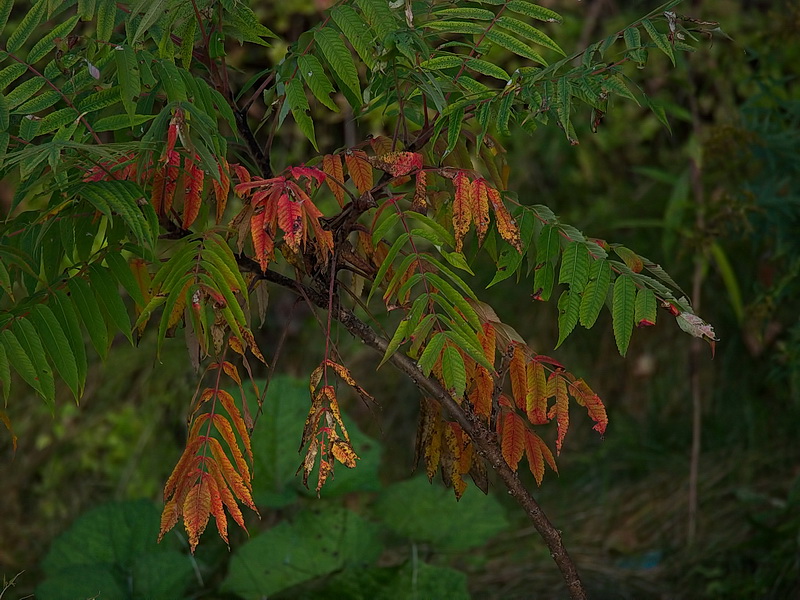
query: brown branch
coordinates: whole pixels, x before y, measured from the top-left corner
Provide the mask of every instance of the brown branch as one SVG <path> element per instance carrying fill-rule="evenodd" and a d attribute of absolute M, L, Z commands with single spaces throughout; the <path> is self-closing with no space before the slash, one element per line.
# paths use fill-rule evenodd
<path fill-rule="evenodd" d="M 438 381 L 425 376 L 412 359 L 400 352 L 396 352 L 388 361 L 408 376 L 423 393 L 440 404 L 471 438 L 479 454 L 490 463 L 510 493 L 525 511 L 539 534 L 548 546 L 552 558 L 556 562 L 573 600 L 585 600 L 587 596 L 575 566 L 564 545 L 560 531 L 554 527 L 536 501 L 504 459 L 495 435 L 480 418 L 461 407 L 441 385 Z M 337 296 L 330 306 L 333 319 L 337 320 L 350 334 L 359 339 L 382 355 L 386 350 L 388 342 L 347 308 L 342 306 Z M 243 269 L 254 272 L 266 280 L 288 288 L 305 297 L 318 306 L 327 310 L 329 306 L 329 295 L 271 270 L 262 273 L 256 261 L 240 255 L 237 259 Z"/>

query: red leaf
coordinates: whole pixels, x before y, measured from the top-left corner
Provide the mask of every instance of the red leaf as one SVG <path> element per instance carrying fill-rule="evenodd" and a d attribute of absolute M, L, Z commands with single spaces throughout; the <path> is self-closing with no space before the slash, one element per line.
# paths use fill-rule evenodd
<path fill-rule="evenodd" d="M 347 150 L 345 154 L 345 160 L 351 178 L 356 186 L 357 190 L 362 194 L 371 189 L 373 185 L 373 176 L 372 167 L 365 153 L 360 150 Z"/>
<path fill-rule="evenodd" d="M 525 433 L 526 429 L 522 420 L 514 412 L 508 412 L 502 415 L 501 444 L 501 448 L 503 456 L 505 460 L 512 470 L 516 471 L 525 449 Z"/>
<path fill-rule="evenodd" d="M 187 160 L 185 167 L 185 192 L 183 222 L 183 229 L 188 229 L 193 224 L 199 213 L 201 202 L 201 196 L 204 180 L 204 172 L 197 163 L 198 158 L 196 154 L 193 160 Z"/>
<path fill-rule="evenodd" d="M 230 187 L 229 166 L 225 158 L 220 156 L 218 166 L 220 181 L 212 179 L 212 185 L 215 197 L 216 205 L 215 221 L 218 225 L 222 220 L 227 203 Z"/>
<path fill-rule="evenodd" d="M 595 423 L 593 429 L 597 431 L 602 435 L 604 434 L 608 423 L 608 419 L 605 407 L 599 396 L 588 386 L 582 378 L 570 383 L 569 390 L 578 403 L 586 407 L 589 416 Z"/>
<path fill-rule="evenodd" d="M 555 461 L 549 448 L 539 436 L 529 430 L 525 430 L 525 451 L 531 471 L 535 478 L 538 486 L 540 485 L 544 474 L 545 460 L 554 472 L 558 472 Z"/>
<path fill-rule="evenodd" d="M 314 167 L 301 166 L 297 167 L 290 166 L 289 171 L 294 179 L 299 179 L 302 177 L 315 180 L 319 184 L 326 180 L 326 173 L 323 171 Z"/>
<path fill-rule="evenodd" d="M 394 177 L 402 177 L 423 167 L 422 155 L 414 152 L 388 152 L 390 153 L 380 154 L 371 162 L 375 167 L 380 169 L 389 173 Z"/>
<path fill-rule="evenodd" d="M 159 215 L 166 215 L 171 208 L 179 175 L 180 157 L 179 152 L 173 151 L 168 153 L 166 163 L 163 167 L 156 169 L 153 179 L 151 194 L 151 203 L 155 211 Z"/>
<path fill-rule="evenodd" d="M 291 250 L 297 254 L 300 250 L 301 242 L 305 236 L 304 235 L 303 216 L 301 207 L 301 203 L 293 199 L 285 190 L 279 197 L 277 207 L 278 224 L 284 233 L 284 239 Z"/>
<path fill-rule="evenodd" d="M 266 211 L 262 210 L 253 214 L 251 218 L 251 236 L 253 241 L 255 258 L 261 267 L 262 271 L 266 271 L 268 263 L 273 259 L 274 248 L 274 242 L 272 237 L 265 229 L 264 223 Z"/>

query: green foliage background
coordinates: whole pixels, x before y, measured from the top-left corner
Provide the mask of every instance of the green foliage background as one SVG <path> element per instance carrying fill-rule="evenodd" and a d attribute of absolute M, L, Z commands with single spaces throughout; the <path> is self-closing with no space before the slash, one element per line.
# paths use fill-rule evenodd
<path fill-rule="evenodd" d="M 672 134 L 649 112 L 621 102 L 593 135 L 587 115 L 573 119 L 582 144 L 570 148 L 557 128 L 540 128 L 533 138 L 514 130 L 506 148 L 514 188 L 546 205 L 588 234 L 615 240 L 668 267 L 673 277 L 688 288 L 697 271 L 703 280 L 699 310 L 722 338 L 715 358 L 691 359 L 690 342 L 666 325 L 634 338 L 627 359 L 616 357 L 610 319 L 591 332 L 581 331 L 554 355 L 588 377 L 609 406 L 611 425 L 602 442 L 574 426 L 559 464 L 561 477 L 547 477 L 537 497 L 563 533 L 593 597 L 785 598 L 798 594 L 800 487 L 795 427 L 800 417 L 800 323 L 797 318 L 800 214 L 800 86 L 795 73 L 800 47 L 784 42 L 800 36 L 800 12 L 795 4 L 705 0 L 680 9 L 699 18 L 718 20 L 732 40 L 719 36 L 673 70 L 666 57 L 650 56 L 657 68 L 647 90 L 668 112 Z M 352 397 L 347 410 L 363 431 L 353 439 L 363 460 L 355 472 L 340 470 L 320 502 L 310 498 L 294 477 L 299 427 L 305 413 L 301 382 L 275 377 L 260 427 L 282 435 L 254 439 L 256 500 L 265 519 L 248 521 L 253 538 L 234 532 L 231 553 L 208 532 L 193 564 L 178 533 L 156 547 L 157 511 L 138 497 L 158 501 L 161 486 L 183 445 L 185 402 L 196 384 L 181 343 L 173 339 L 155 362 L 155 341 L 145 338 L 136 351 L 120 344 L 104 363 L 93 364 L 81 407 L 58 402 L 55 414 L 31 396 L 26 413 L 13 424 L 20 441 L 15 456 L 6 443 L 0 463 L 0 575 L 8 580 L 21 571 L 11 595 L 57 597 L 69 579 L 116 581 L 119 598 L 279 593 L 279 597 L 409 597 L 550 598 L 563 592 L 543 545 L 506 497 L 484 497 L 471 488 L 459 504 L 410 476 L 417 403 L 416 389 L 387 367 L 375 372 L 373 356 L 354 347 L 357 379 L 382 402 L 368 408 Z M 551 35 L 568 51 L 615 30 L 651 8 L 647 3 L 606 1 L 554 6 L 566 19 Z M 315 321 L 294 299 L 276 292 L 260 343 L 269 359 L 288 315 L 293 314 L 280 369 L 298 375 L 308 374 Z M 528 322 L 509 318 L 541 352 L 550 352 L 558 340 L 556 304 L 531 311 L 531 299 L 508 281 L 497 284 L 493 301 L 499 316 L 530 315 Z M 699 369 L 703 393 L 703 430 L 697 538 L 687 544 L 687 494 L 691 432 L 690 368 Z M 291 39 L 318 19 L 315 7 L 299 2 L 253 8 L 276 31 Z M 75 536 L 85 528 L 101 533 L 120 530 L 107 520 L 137 514 L 125 544 L 102 538 L 71 565 L 62 557 L 75 555 Z M 146 587 L 152 566 L 175 560 L 175 586 L 148 596 L 125 587 L 130 577 Z M 333 145 L 355 135 L 348 115 L 330 115 L 317 124 L 318 144 Z M 303 159 L 311 148 L 301 133 L 284 127 L 279 142 L 287 165 Z M 269 553 L 274 570 L 253 581 L 242 581 L 250 556 Z M 699 164 L 704 204 L 698 205 L 689 161 Z M 234 46 L 228 56 L 245 69 L 258 65 L 258 57 L 237 54 Z M 326 536 L 319 544 L 301 544 L 312 530 Z M 514 59 L 498 54 L 495 63 L 513 71 Z M 11 19 L 21 19 L 25 6 L 19 2 Z M 4 206 L 14 190 L 0 190 Z"/>

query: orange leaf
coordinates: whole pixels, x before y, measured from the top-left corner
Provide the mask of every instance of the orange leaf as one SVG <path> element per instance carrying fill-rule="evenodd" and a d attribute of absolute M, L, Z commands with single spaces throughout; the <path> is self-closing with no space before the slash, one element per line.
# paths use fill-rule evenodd
<path fill-rule="evenodd" d="M 603 435 L 606 429 L 608 423 L 608 419 L 605 407 L 599 396 L 587 385 L 583 379 L 579 379 L 569 385 L 570 391 L 578 403 L 585 406 L 590 417 L 595 423 L 593 429 Z"/>
<path fill-rule="evenodd" d="M 370 401 L 374 402 L 374 398 L 369 394 L 359 385 L 356 382 L 347 368 L 329 359 L 325 359 L 322 364 L 333 368 L 337 375 L 349 385 L 358 393 L 360 397 L 366 401 Z"/>
<path fill-rule="evenodd" d="M 185 478 L 195 458 L 195 454 L 203 441 L 203 438 L 190 439 L 178 462 L 174 468 L 167 481 L 164 488 L 164 498 L 167 499 L 173 494 L 179 482 Z"/>
<path fill-rule="evenodd" d="M 442 425 L 442 418 L 437 414 L 433 419 L 431 431 L 425 443 L 424 450 L 424 456 L 425 460 L 427 477 L 431 482 L 436 473 L 441 459 Z"/>
<path fill-rule="evenodd" d="M 223 361 L 222 365 L 221 365 L 224 372 L 226 374 L 237 383 L 237 385 L 241 387 L 242 383 L 239 375 L 238 370 L 235 365 L 227 361 Z"/>
<path fill-rule="evenodd" d="M 479 333 L 479 337 L 484 353 L 484 354 L 488 361 L 494 364 L 496 349 L 496 332 L 494 326 L 487 322 L 482 324 L 482 333 Z"/>
<path fill-rule="evenodd" d="M 349 434 L 348 434 L 342 419 L 336 396 L 334 386 L 326 385 L 319 391 L 318 395 L 327 400 L 330 413 L 340 428 L 345 441 L 349 442 Z"/>
<path fill-rule="evenodd" d="M 183 222 L 183 229 L 188 229 L 193 223 L 198 216 L 201 203 L 201 196 L 204 180 L 204 172 L 197 162 L 198 158 L 196 154 L 192 160 L 187 160 L 185 167 L 185 192 Z"/>
<path fill-rule="evenodd" d="M 218 166 L 220 181 L 212 179 L 212 187 L 215 195 L 216 207 L 215 220 L 218 225 L 221 222 L 224 214 L 230 189 L 229 165 L 224 157 L 220 157 Z"/>
<path fill-rule="evenodd" d="M 535 478 L 538 486 L 540 485 L 544 474 L 545 466 L 545 460 L 554 472 L 558 472 L 554 459 L 550 450 L 541 438 L 534 433 L 526 429 L 525 434 L 525 450 L 530 469 Z"/>
<path fill-rule="evenodd" d="M 200 481 L 190 489 L 183 503 L 182 510 L 184 521 L 184 525 L 189 536 L 189 540 L 190 548 L 193 553 L 204 530 L 210 517 L 211 500 L 210 487 L 207 481 L 208 473 L 200 473 Z"/>
<path fill-rule="evenodd" d="M 521 410 L 526 410 L 527 385 L 526 360 L 524 349 L 521 344 L 515 343 L 513 346 L 513 353 L 509 368 L 513 398 L 517 407 Z"/>
<path fill-rule="evenodd" d="M 251 217 L 251 236 L 253 241 L 255 257 L 262 269 L 262 271 L 266 271 L 268 265 L 274 254 L 274 244 L 272 236 L 265 230 L 265 210 L 255 211 Z"/>
<path fill-rule="evenodd" d="M 301 242 L 305 236 L 304 234 L 303 217 L 301 206 L 301 201 L 297 201 L 285 191 L 279 197 L 277 206 L 278 224 L 284 232 L 284 239 L 291 250 L 297 254 L 300 250 Z"/>
<path fill-rule="evenodd" d="M 172 497 L 165 505 L 162 511 L 160 522 L 160 527 L 158 539 L 157 541 L 160 542 L 164 535 L 176 525 L 180 515 L 178 510 L 176 498 Z"/>
<path fill-rule="evenodd" d="M 526 413 L 530 422 L 535 425 L 547 423 L 547 402 L 548 398 L 546 377 L 544 367 L 540 362 L 534 360 L 527 364 L 527 378 Z"/>
<path fill-rule="evenodd" d="M 469 230 L 469 226 L 472 220 L 472 186 L 467 176 L 463 171 L 459 171 L 455 176 L 454 181 L 453 218 L 452 216 L 453 228 L 456 242 L 455 249 L 458 253 L 462 250 L 463 238 Z"/>
<path fill-rule="evenodd" d="M 356 464 L 355 460 L 359 459 L 349 442 L 341 439 L 337 439 L 332 443 L 331 451 L 334 457 L 340 462 L 349 468 L 354 468 Z"/>
<path fill-rule="evenodd" d="M 553 372 L 548 379 L 548 395 L 555 395 L 556 401 L 554 405 L 550 408 L 548 415 L 551 419 L 555 417 L 557 421 L 557 439 L 556 444 L 557 452 L 560 456 L 561 447 L 569 425 L 569 407 L 566 382 L 560 372 Z M 549 394 L 551 386 L 553 394 Z"/>
<path fill-rule="evenodd" d="M 485 180 L 481 178 L 472 182 L 473 189 L 472 198 L 473 203 L 472 210 L 473 220 L 475 224 L 479 242 L 481 245 L 489 228 L 489 201 L 487 184 Z"/>
<path fill-rule="evenodd" d="M 205 478 L 209 488 L 210 496 L 210 513 L 214 516 L 218 532 L 223 541 L 228 545 L 227 526 L 227 518 L 225 514 L 224 507 L 219 488 L 215 479 L 211 476 Z"/>
<path fill-rule="evenodd" d="M 325 155 L 323 158 L 323 171 L 327 174 L 326 183 L 337 201 L 340 207 L 344 206 L 345 195 L 343 187 L 344 183 L 344 173 L 340 155 Z"/>
<path fill-rule="evenodd" d="M 373 185 L 373 174 L 371 165 L 366 154 L 360 150 L 347 150 L 345 154 L 345 160 L 351 178 L 356 186 L 357 190 L 362 194 L 370 190 Z"/>
<path fill-rule="evenodd" d="M 485 417 L 488 422 L 492 411 L 492 401 L 494 382 L 488 371 L 484 366 L 478 365 L 476 369 L 475 385 L 476 384 L 474 395 L 471 399 L 473 404 L 475 413 Z"/>
<path fill-rule="evenodd" d="M 423 163 L 421 154 L 413 152 L 389 152 L 387 153 L 378 153 L 377 157 L 371 161 L 374 166 L 389 173 L 394 177 L 402 177 L 414 171 L 422 168 Z"/>
<path fill-rule="evenodd" d="M 241 528 L 245 529 L 244 519 L 240 509 L 218 465 L 215 461 L 208 461 L 207 465 L 209 472 L 216 484 L 220 498 L 231 516 L 234 520 Z"/>
<path fill-rule="evenodd" d="M 172 151 L 167 154 L 167 159 L 166 163 L 162 168 L 156 169 L 153 179 L 151 194 L 151 203 L 155 211 L 159 215 L 166 215 L 171 208 L 179 175 L 180 155 L 177 151 Z"/>
<path fill-rule="evenodd" d="M 427 175 L 425 171 L 419 171 L 416 176 L 414 194 L 410 210 L 423 214 L 427 212 L 428 203 L 427 202 Z"/>
<path fill-rule="evenodd" d="M 507 412 L 501 416 L 502 421 L 501 436 L 501 448 L 503 456 L 505 460 L 512 470 L 516 471 L 525 449 L 524 441 L 526 428 L 522 420 L 514 412 Z"/>
<path fill-rule="evenodd" d="M 518 252 L 522 253 L 522 247 L 517 226 L 515 222 L 506 208 L 498 191 L 494 188 L 484 186 L 494 213 L 497 229 L 503 239 L 516 248 Z"/>
<path fill-rule="evenodd" d="M 208 461 L 208 464 L 215 463 L 219 469 L 236 498 L 246 506 L 258 513 L 257 509 L 254 504 L 251 494 L 251 487 L 249 481 L 246 482 L 232 464 L 225 453 L 219 441 L 215 438 L 208 438 L 209 445 L 214 461 Z"/>
<path fill-rule="evenodd" d="M 253 457 L 251 448 L 250 439 L 243 419 L 240 412 L 236 406 L 233 397 L 227 391 L 219 389 L 216 392 L 217 397 L 223 405 L 231 418 L 237 432 L 242 439 L 243 444 L 251 462 L 253 461 Z"/>
<path fill-rule="evenodd" d="M 449 421 L 442 424 L 442 473 L 445 484 L 453 488 L 457 500 L 461 498 L 466 488 L 466 484 L 463 479 L 459 470 L 460 462 L 460 449 L 457 436 Z"/>
<path fill-rule="evenodd" d="M 370 141 L 370 145 L 375 153 L 375 154 L 379 156 L 391 153 L 394 149 L 394 144 L 391 138 L 381 135 L 371 137 Z"/>
<path fill-rule="evenodd" d="M 245 461 L 230 423 L 223 415 L 214 413 L 212 416 L 212 422 L 228 446 L 237 468 L 245 484 L 249 487 L 251 478 L 248 466 Z"/>
<path fill-rule="evenodd" d="M 329 475 L 333 471 L 333 466 L 331 462 L 327 460 L 321 458 L 320 463 L 318 477 L 318 481 L 317 485 L 316 490 L 318 494 L 326 481 Z"/>

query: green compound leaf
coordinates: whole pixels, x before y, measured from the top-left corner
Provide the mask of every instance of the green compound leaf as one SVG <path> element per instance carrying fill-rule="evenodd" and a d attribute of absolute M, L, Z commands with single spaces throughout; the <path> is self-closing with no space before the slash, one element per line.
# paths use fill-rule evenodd
<path fill-rule="evenodd" d="M 673 66 L 675 66 L 675 59 L 674 50 L 672 45 L 665 34 L 658 32 L 654 25 L 649 19 L 642 20 L 642 25 L 649 35 L 655 44 L 664 54 L 668 56 Z"/>
<path fill-rule="evenodd" d="M 338 5 L 330 13 L 333 20 L 343 33 L 368 68 L 373 69 L 375 58 L 373 50 L 374 46 L 368 24 L 348 5 Z"/>
<path fill-rule="evenodd" d="M 102 267 L 96 263 L 90 265 L 89 274 L 92 290 L 109 317 L 114 326 L 119 329 L 133 345 L 130 319 L 118 289 L 117 283 L 110 270 Z"/>
<path fill-rule="evenodd" d="M 611 280 L 611 269 L 605 258 L 593 261 L 589 270 L 589 280 L 583 293 L 580 310 L 580 321 L 581 325 L 588 329 L 593 326 L 606 300 Z"/>
<path fill-rule="evenodd" d="M 638 290 L 636 297 L 634 322 L 639 327 L 655 325 L 657 316 L 657 300 L 654 292 L 646 287 Z"/>
<path fill-rule="evenodd" d="M 14 53 L 21 48 L 45 16 L 46 7 L 48 3 L 47 0 L 38 0 L 26 13 L 15 30 L 9 37 L 5 45 L 7 52 Z"/>
<path fill-rule="evenodd" d="M 432 369 L 436 361 L 442 352 L 442 349 L 446 340 L 444 333 L 439 332 L 434 335 L 428 343 L 418 362 L 418 366 L 425 376 L 429 376 Z"/>
<path fill-rule="evenodd" d="M 578 242 L 570 242 L 564 251 L 562 259 L 561 269 L 559 275 L 559 283 L 566 283 L 570 285 L 570 290 L 579 293 L 583 291 L 588 281 L 589 273 L 589 263 L 590 261 L 588 249 L 585 244 Z"/>
<path fill-rule="evenodd" d="M 41 394 L 45 401 L 52 410 L 55 405 L 55 385 L 53 372 L 46 358 L 46 354 L 40 337 L 32 323 L 27 319 L 18 319 L 12 325 L 13 332 L 22 348 L 34 367 L 39 387 L 34 386 Z"/>
<path fill-rule="evenodd" d="M 337 31 L 328 27 L 324 27 L 314 32 L 314 38 L 329 65 L 351 92 L 354 98 L 362 99 L 358 73 L 349 50 L 348 50 Z"/>
<path fill-rule="evenodd" d="M 521 57 L 526 58 L 542 65 L 548 65 L 544 58 L 524 43 L 510 35 L 498 30 L 492 29 L 486 32 L 486 38 L 509 51 Z"/>
<path fill-rule="evenodd" d="M 303 78 L 306 84 L 317 99 L 326 107 L 335 112 L 339 112 L 339 108 L 329 94 L 335 93 L 335 89 L 325 73 L 322 65 L 314 55 L 307 54 L 298 57 L 298 67 Z"/>
<path fill-rule="evenodd" d="M 559 299 L 558 304 L 559 315 L 558 319 L 559 337 L 556 347 L 557 349 L 574 329 L 578 322 L 581 303 L 581 294 L 573 290 L 569 290 L 563 292 Z"/>
<path fill-rule="evenodd" d="M 636 286 L 633 279 L 629 276 L 624 274 L 618 276 L 614 284 L 613 300 L 612 305 L 613 327 L 615 337 L 618 349 L 622 357 L 626 354 L 632 333 L 634 324 L 636 291 Z"/>
<path fill-rule="evenodd" d="M 109 349 L 109 338 L 107 328 L 99 304 L 88 283 L 80 277 L 74 277 L 67 282 L 71 298 L 88 332 L 93 345 L 100 356 L 105 360 Z"/>
<path fill-rule="evenodd" d="M 299 79 L 293 79 L 286 83 L 286 99 L 288 103 L 295 121 L 302 132 L 310 140 L 316 151 L 318 149 L 313 122 L 308 113 L 310 109 L 302 84 Z"/>
<path fill-rule="evenodd" d="M 454 398 L 458 399 L 462 397 L 466 388 L 466 375 L 465 366 L 461 355 L 455 347 L 451 346 L 447 346 L 442 355 L 442 378 L 447 389 Z"/>
<path fill-rule="evenodd" d="M 37 304 L 32 309 L 30 317 L 40 336 L 47 354 L 61 377 L 73 393 L 76 401 L 79 399 L 83 383 L 80 377 L 76 360 L 68 339 L 61 325 L 53 312 L 47 305 Z"/>

